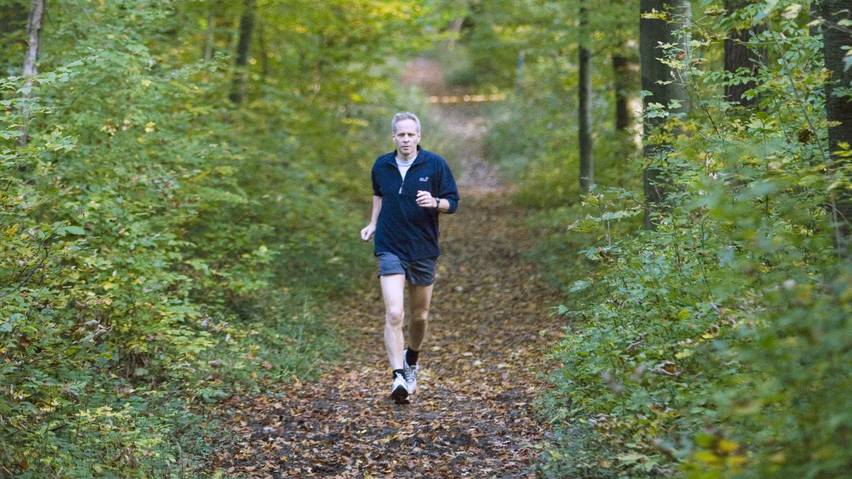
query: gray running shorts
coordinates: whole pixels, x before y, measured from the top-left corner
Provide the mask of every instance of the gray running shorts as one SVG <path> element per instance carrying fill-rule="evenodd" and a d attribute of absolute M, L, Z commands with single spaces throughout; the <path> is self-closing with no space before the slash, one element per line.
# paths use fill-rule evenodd
<path fill-rule="evenodd" d="M 413 285 L 426 286 L 433 284 L 435 277 L 437 258 L 429 258 L 412 261 L 407 261 L 403 260 L 391 253 L 378 253 L 378 258 L 379 276 L 383 276 L 397 274 L 404 274 L 407 281 Z"/>

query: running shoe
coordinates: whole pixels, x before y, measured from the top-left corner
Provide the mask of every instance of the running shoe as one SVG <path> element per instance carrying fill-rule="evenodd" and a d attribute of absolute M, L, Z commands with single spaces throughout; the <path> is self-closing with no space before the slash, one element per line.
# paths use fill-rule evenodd
<path fill-rule="evenodd" d="M 391 398 L 398 404 L 404 404 L 408 403 L 408 399 L 409 393 L 407 386 L 405 377 L 401 374 L 397 373 L 394 377 L 391 393 Z"/>
<path fill-rule="evenodd" d="M 403 367 L 404 375 L 407 387 L 409 394 L 415 394 L 417 387 L 417 376 L 419 369 L 419 364 L 411 365 L 407 362 L 407 350 L 405 350 L 403 354 L 404 360 Z"/>

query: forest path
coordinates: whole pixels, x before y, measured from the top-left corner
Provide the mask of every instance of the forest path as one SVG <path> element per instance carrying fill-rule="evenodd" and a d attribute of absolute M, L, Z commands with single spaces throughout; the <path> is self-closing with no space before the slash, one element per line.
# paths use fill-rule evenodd
<path fill-rule="evenodd" d="M 392 477 L 397 478 L 534 477 L 535 443 L 542 439 L 543 427 L 534 416 L 530 401 L 545 387 L 540 376 L 548 368 L 544 358 L 561 335 L 560 324 L 547 310 L 557 302 L 557 294 L 543 283 L 532 265 L 521 257 L 533 242 L 521 219 L 523 212 L 506 201 L 505 189 L 482 157 L 482 139 L 487 127 L 484 119 L 466 107 L 441 107 L 441 116 L 467 150 L 461 153 L 459 181 L 462 204 L 458 214 L 441 217 L 443 255 L 439 262 L 429 332 L 421 357 L 420 386 L 408 405 L 398 405 L 388 399 L 391 375 L 383 345 L 383 306 L 377 280 L 340 306 L 332 322 L 342 325 L 346 342 L 344 359 L 330 367 L 316 382 L 292 383 L 258 397 L 232 399 L 229 426 L 239 438 L 233 449 L 217 455 L 213 465 L 227 474 L 279 478 L 337 477 L 342 478 Z"/>

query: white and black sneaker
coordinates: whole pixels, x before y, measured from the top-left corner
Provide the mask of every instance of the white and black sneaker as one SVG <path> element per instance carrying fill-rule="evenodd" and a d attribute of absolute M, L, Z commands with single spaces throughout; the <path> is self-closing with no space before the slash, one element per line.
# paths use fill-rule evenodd
<path fill-rule="evenodd" d="M 404 375 L 398 373 L 394 375 L 391 393 L 391 398 L 398 404 L 407 404 L 408 402 L 409 391 L 407 385 Z"/>
<path fill-rule="evenodd" d="M 403 355 L 404 359 L 403 366 L 404 375 L 407 387 L 409 394 L 415 394 L 417 387 L 417 376 L 419 369 L 419 364 L 410 365 L 407 360 L 407 349 Z"/>

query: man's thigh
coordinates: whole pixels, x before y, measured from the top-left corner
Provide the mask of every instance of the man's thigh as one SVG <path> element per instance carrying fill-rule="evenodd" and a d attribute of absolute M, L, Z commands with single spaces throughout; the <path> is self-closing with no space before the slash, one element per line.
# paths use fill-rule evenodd
<path fill-rule="evenodd" d="M 380 277 L 381 290 L 386 310 L 394 310 L 402 312 L 404 301 L 405 278 L 404 274 L 385 275 Z"/>

